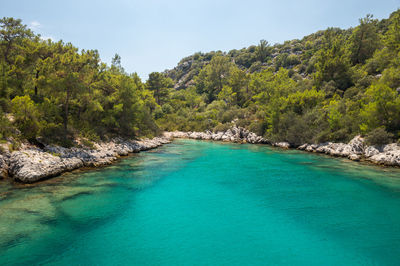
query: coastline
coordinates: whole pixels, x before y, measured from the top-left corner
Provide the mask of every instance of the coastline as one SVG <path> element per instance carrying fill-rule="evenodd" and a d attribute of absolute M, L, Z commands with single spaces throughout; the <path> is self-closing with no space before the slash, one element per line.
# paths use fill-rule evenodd
<path fill-rule="evenodd" d="M 209 131 L 203 132 L 185 132 L 179 131 L 169 132 L 165 132 L 164 136 L 170 139 L 181 138 L 218 141 L 240 143 L 261 144 L 265 144 L 284 149 L 291 149 L 291 148 L 309 152 L 324 154 L 334 157 L 342 157 L 347 158 L 353 161 L 365 161 L 376 165 L 392 167 L 400 167 L 400 144 L 394 143 L 383 145 L 376 145 L 368 146 L 365 141 L 365 139 L 360 136 L 356 136 L 348 143 L 342 143 L 328 142 L 317 144 L 304 144 L 297 147 L 293 147 L 287 142 L 272 142 L 257 135 L 241 127 L 234 127 L 224 132 L 220 132 L 214 133 Z"/>
<path fill-rule="evenodd" d="M 81 168 L 88 168 L 105 166 L 110 164 L 122 156 L 126 156 L 132 153 L 136 153 L 156 148 L 164 144 L 171 143 L 170 139 L 163 137 L 156 137 L 152 139 L 130 140 L 117 138 L 107 142 L 94 143 L 92 148 L 68 148 L 52 145 L 46 145 L 43 149 L 30 145 L 28 145 L 16 151 L 3 153 L 0 157 L 0 177 L 4 178 L 8 177 L 17 182 L 26 183 L 34 183 L 39 181 L 57 176 L 65 172 L 69 172 Z"/>
<path fill-rule="evenodd" d="M 304 144 L 295 148 L 286 142 L 282 142 L 274 143 L 243 128 L 239 127 L 233 127 L 224 132 L 218 132 L 214 133 L 210 131 L 202 132 L 184 132 L 180 131 L 168 132 L 164 132 L 162 136 L 151 139 L 135 140 L 129 140 L 120 138 L 116 138 L 107 142 L 94 143 L 92 148 L 68 148 L 52 145 L 47 145 L 42 149 L 31 145 L 27 145 L 16 151 L 10 152 L 6 152 L 0 155 L 0 178 L 8 177 L 17 182 L 28 184 L 33 183 L 54 177 L 66 172 L 69 172 L 77 169 L 98 167 L 109 165 L 122 156 L 126 156 L 130 154 L 153 149 L 165 144 L 169 143 L 175 138 L 218 141 L 236 143 L 265 144 L 284 149 L 296 149 L 308 152 L 324 154 L 334 157 L 343 157 L 355 161 L 363 161 L 377 165 L 393 167 L 400 167 L 400 146 L 396 143 L 379 146 L 370 146 L 366 145 L 365 140 L 360 136 L 356 136 L 348 143 L 339 143 L 329 142 L 318 144 Z"/>

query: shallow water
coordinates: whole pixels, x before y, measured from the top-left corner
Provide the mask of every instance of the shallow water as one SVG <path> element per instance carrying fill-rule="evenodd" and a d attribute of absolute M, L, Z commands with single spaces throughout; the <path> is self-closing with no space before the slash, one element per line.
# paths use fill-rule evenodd
<path fill-rule="evenodd" d="M 265 146 L 229 144 L 189 140 L 179 140 L 155 150 L 138 154 L 120 161 L 112 166 L 101 169 L 67 174 L 33 186 L 18 186 L 0 183 L 0 265 L 179 265 L 400 265 L 400 170 L 376 167 L 297 151 L 284 151 Z"/>

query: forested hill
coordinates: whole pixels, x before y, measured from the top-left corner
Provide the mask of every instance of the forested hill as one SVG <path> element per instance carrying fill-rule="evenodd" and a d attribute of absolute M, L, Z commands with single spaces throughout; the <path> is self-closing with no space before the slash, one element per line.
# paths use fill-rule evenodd
<path fill-rule="evenodd" d="M 290 69 L 290 76 L 297 74 L 304 78 L 312 78 L 311 74 L 315 72 L 315 66 L 317 62 L 317 53 L 322 49 L 327 48 L 324 44 L 327 40 L 326 38 L 328 34 L 335 35 L 340 35 L 340 40 L 347 43 L 351 58 L 351 63 L 355 64 L 360 63 L 365 63 L 365 60 L 372 57 L 373 52 L 379 47 L 378 35 L 386 32 L 390 23 L 388 19 L 378 20 L 374 20 L 372 15 L 368 15 L 364 18 L 360 19 L 360 23 L 365 28 L 357 30 L 357 34 L 353 34 L 354 29 L 343 30 L 339 28 L 330 28 L 326 30 L 322 30 L 304 37 L 300 40 L 296 39 L 294 40 L 286 41 L 282 44 L 271 45 L 265 40 L 261 40 L 259 44 L 250 46 L 239 50 L 235 49 L 228 52 L 216 51 L 205 53 L 199 52 L 187 57 L 183 58 L 174 69 L 166 70 L 164 74 L 169 77 L 174 81 L 176 89 L 182 89 L 194 84 L 193 78 L 198 75 L 201 69 L 210 62 L 214 56 L 224 56 L 230 58 L 235 65 L 248 73 L 259 72 L 263 70 L 271 68 L 277 71 L 281 68 Z M 355 38 L 359 40 L 359 43 L 355 43 L 356 40 L 350 40 L 350 38 Z M 373 30 L 370 25 L 364 25 L 373 23 Z M 395 11 L 391 16 L 396 15 Z"/>
<path fill-rule="evenodd" d="M 133 137 L 158 134 L 159 130 L 153 119 L 152 112 L 157 106 L 152 94 L 141 81 L 137 74 L 127 74 L 121 66 L 121 58 L 117 55 L 113 58 L 111 67 L 102 63 L 97 50 L 80 50 L 71 44 L 60 41 L 43 40 L 40 36 L 35 34 L 18 19 L 10 18 L 2 18 L 0 23 L 0 138 L 16 141 L 26 139 L 34 141 L 39 137 L 46 143 L 56 143 L 66 146 L 73 145 L 72 141 L 78 137 L 89 140 L 97 140 L 117 136 Z"/>
<path fill-rule="evenodd" d="M 272 140 L 287 141 L 295 145 L 307 142 L 345 141 L 357 134 L 367 135 L 370 142 L 381 143 L 399 139 L 400 125 L 400 10 L 392 13 L 388 19 L 376 20 L 371 14 L 359 20 L 360 24 L 356 27 L 348 29 L 330 28 L 307 36 L 299 40 L 286 41 L 282 44 L 271 45 L 263 39 L 259 44 L 238 50 L 223 52 L 196 53 L 181 60 L 176 68 L 163 72 L 166 85 L 171 78 L 174 89 L 161 90 L 161 110 L 156 110 L 155 117 L 162 129 L 169 130 L 179 129 L 184 130 L 227 129 L 232 121 Z M 151 73 L 155 77 L 160 73 Z"/>
<path fill-rule="evenodd" d="M 137 74 L 127 74 L 121 66 L 121 58 L 116 54 L 110 66 L 102 63 L 97 50 L 80 50 L 69 43 L 44 40 L 29 29 L 19 19 L 3 18 L 0 22 L 0 139 L 26 139 L 72 145 L 72 140 L 78 137 L 90 140 L 105 139 L 116 136 L 136 137 L 157 135 L 163 130 L 201 131 L 206 130 L 224 130 L 235 124 L 246 128 L 273 141 L 286 141 L 296 146 L 307 142 L 345 141 L 358 134 L 365 135 L 370 143 L 378 144 L 400 139 L 400 10 L 390 14 L 388 19 L 376 20 L 370 14 L 360 20 L 359 26 L 345 30 L 331 27 L 300 39 L 272 45 L 262 39 L 259 44 L 238 50 L 197 53 L 181 60 L 176 68 L 161 73 L 153 71 L 146 82 L 142 82 Z"/>

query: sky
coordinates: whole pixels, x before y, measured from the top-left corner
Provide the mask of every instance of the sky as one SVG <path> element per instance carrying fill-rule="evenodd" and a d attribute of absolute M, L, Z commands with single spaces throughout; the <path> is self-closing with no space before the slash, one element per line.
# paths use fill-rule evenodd
<path fill-rule="evenodd" d="M 61 40 L 69 42 L 82 49 L 97 49 L 103 62 L 109 63 L 116 52 L 122 57 L 121 63 L 128 73 L 137 72 L 142 79 L 146 80 L 149 73 L 173 68 L 184 57 L 200 51 L 205 52 L 218 50 L 227 51 L 241 48 L 256 44 L 263 38 L 272 44 L 300 38 L 311 33 L 330 27 L 348 28 L 358 26 L 358 19 L 370 14 L 379 19 L 386 18 L 394 11 L 400 8 L 400 0 L 305 0 L 301 1 L 291 0 L 229 0 L 169 0 L 165 1 L 157 0 L 98 0 L 94 1 L 80 0 L 0 0 L 0 17 L 10 17 L 19 18 L 35 32 L 41 34 L 43 38 L 50 38 L 55 41 Z"/>

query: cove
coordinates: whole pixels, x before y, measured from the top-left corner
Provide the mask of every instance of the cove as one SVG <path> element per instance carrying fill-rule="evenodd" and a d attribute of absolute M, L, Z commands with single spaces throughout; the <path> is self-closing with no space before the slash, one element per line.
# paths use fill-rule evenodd
<path fill-rule="evenodd" d="M 286 151 L 262 145 L 235 144 L 176 139 L 173 143 L 123 159 L 111 166 L 95 170 L 66 174 L 33 186 L 2 184 L 0 188 L 0 265 L 219 265 L 400 265 L 400 170 L 371 166 L 340 159 L 292 150 Z"/>

